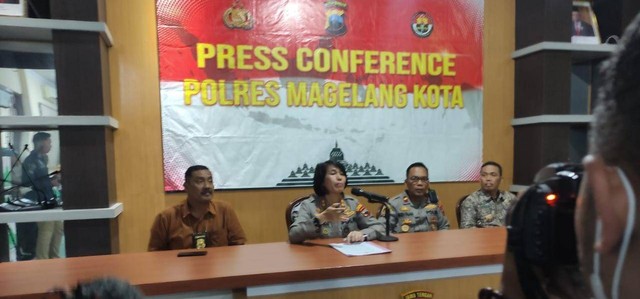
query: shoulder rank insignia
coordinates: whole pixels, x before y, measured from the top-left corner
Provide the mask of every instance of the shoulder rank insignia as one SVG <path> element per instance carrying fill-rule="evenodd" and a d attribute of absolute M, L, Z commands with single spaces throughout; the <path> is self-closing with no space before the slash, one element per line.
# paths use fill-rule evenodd
<path fill-rule="evenodd" d="M 425 210 L 433 210 L 439 207 L 435 204 L 429 204 L 425 206 Z"/>
<path fill-rule="evenodd" d="M 352 210 L 347 206 L 344 207 L 343 215 L 345 215 L 347 217 L 352 217 L 356 212 Z"/>

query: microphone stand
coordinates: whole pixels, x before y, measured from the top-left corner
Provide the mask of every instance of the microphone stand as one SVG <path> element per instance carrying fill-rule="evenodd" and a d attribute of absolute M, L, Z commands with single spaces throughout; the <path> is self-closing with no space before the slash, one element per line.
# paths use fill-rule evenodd
<path fill-rule="evenodd" d="M 380 236 L 376 239 L 382 242 L 391 242 L 398 241 L 398 238 L 390 235 L 390 216 L 392 209 L 391 205 L 388 203 L 388 199 L 384 200 L 378 200 L 374 199 L 369 196 L 365 196 L 371 204 L 372 203 L 377 203 L 382 204 L 386 207 L 387 211 L 385 214 L 386 226 L 385 224 L 386 231 L 384 236 Z"/>
<path fill-rule="evenodd" d="M 28 147 L 28 145 L 26 145 L 20 153 L 21 154 L 17 155 L 11 143 L 9 143 L 9 146 L 11 151 L 16 158 L 16 161 L 12 164 L 10 169 L 5 176 L 2 181 L 2 186 L 0 186 L 1 187 L 3 187 L 5 182 L 7 182 L 9 176 L 13 171 L 17 163 L 21 163 L 20 160 L 21 156 L 27 151 Z"/>

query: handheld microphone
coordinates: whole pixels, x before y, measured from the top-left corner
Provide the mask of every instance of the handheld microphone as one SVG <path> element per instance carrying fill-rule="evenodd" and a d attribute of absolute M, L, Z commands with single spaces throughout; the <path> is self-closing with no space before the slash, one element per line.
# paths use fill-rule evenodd
<path fill-rule="evenodd" d="M 367 198 L 369 201 L 379 203 L 384 203 L 388 202 L 389 198 L 385 196 L 370 192 L 365 191 L 360 188 L 355 187 L 350 190 L 353 195 L 360 196 Z"/>

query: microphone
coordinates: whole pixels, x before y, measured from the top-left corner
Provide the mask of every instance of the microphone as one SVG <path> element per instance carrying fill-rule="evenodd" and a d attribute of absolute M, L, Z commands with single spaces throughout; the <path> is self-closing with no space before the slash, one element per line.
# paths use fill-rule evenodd
<path fill-rule="evenodd" d="M 369 201 L 377 203 L 384 203 L 388 202 L 389 198 L 385 196 L 370 192 L 365 191 L 360 188 L 355 187 L 350 190 L 353 195 L 360 196 L 367 198 Z"/>
<path fill-rule="evenodd" d="M 388 197 L 381 195 L 375 193 L 367 192 L 357 187 L 355 187 L 350 190 L 353 195 L 360 196 L 367 198 L 369 202 L 374 203 L 379 203 L 384 205 L 388 211 L 385 215 L 386 224 L 385 229 L 385 235 L 378 236 L 377 240 L 384 242 L 389 242 L 398 241 L 398 238 L 394 236 L 390 236 L 390 212 L 392 208 L 388 201 L 390 201 Z"/>

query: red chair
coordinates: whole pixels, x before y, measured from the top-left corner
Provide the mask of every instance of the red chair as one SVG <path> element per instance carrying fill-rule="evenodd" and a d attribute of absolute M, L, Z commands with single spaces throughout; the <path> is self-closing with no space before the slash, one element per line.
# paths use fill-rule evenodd
<path fill-rule="evenodd" d="M 303 200 L 307 199 L 311 196 L 307 195 L 296 199 L 289 203 L 285 211 L 285 219 L 287 227 L 287 231 L 291 225 L 294 221 L 296 219 L 293 219 L 292 214 L 292 213 L 296 207 L 297 208 Z"/>

